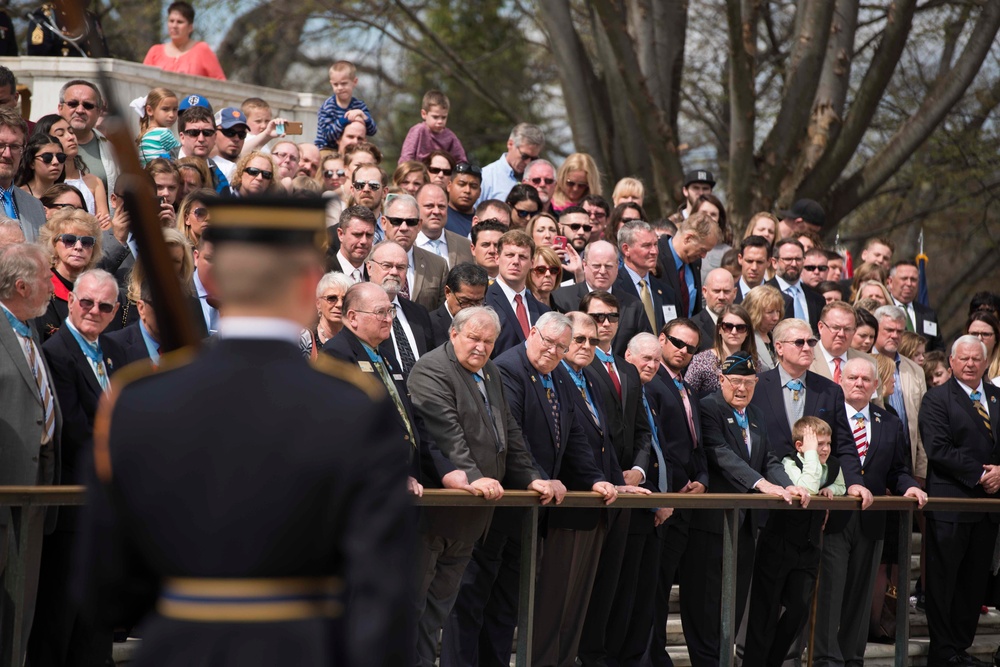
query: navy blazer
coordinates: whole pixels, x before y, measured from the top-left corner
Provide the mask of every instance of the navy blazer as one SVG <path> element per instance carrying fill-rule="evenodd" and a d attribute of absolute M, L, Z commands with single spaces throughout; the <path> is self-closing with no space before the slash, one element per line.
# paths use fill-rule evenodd
<path fill-rule="evenodd" d="M 433 330 L 430 317 L 426 308 L 401 296 L 398 297 L 399 308 L 403 313 L 412 332 L 417 346 L 416 354 L 418 358 L 436 347 L 434 339 Z M 396 361 L 396 352 L 393 339 L 391 335 L 383 344 L 389 352 L 388 356 Z"/>
<path fill-rule="evenodd" d="M 650 273 L 647 277 L 656 321 L 656 330 L 651 332 L 657 336 L 666 322 L 663 310 L 664 305 L 676 305 L 676 293 L 667 285 Z M 618 276 L 614 284 L 614 294 L 622 300 L 627 295 L 639 300 L 639 309 L 643 320 L 647 320 L 638 288 L 631 281 L 631 277 L 624 268 L 619 268 Z M 678 308 L 676 317 L 680 316 Z M 649 331 L 647 326 L 644 331 Z M 626 347 L 628 341 L 624 341 Z"/>
<path fill-rule="evenodd" d="M 123 356 L 123 361 L 125 365 L 137 361 L 150 358 L 149 353 L 139 326 L 137 323 L 125 327 L 119 330 L 104 334 L 103 338 L 111 341 L 119 347 Z"/>
<path fill-rule="evenodd" d="M 928 459 L 927 493 L 932 497 L 975 498 L 996 497 L 996 494 L 988 494 L 979 482 L 985 464 L 1000 464 L 1000 390 L 989 383 L 983 383 L 992 429 L 992 436 L 970 399 L 956 379 L 952 378 L 945 384 L 928 390 L 922 402 L 918 420 L 920 434 Z M 933 511 L 935 520 L 953 522 L 975 522 L 982 519 L 982 513 Z M 990 520 L 996 523 L 1000 518 L 990 512 Z"/>
<path fill-rule="evenodd" d="M 666 369 L 661 366 L 656 375 L 645 387 L 651 406 L 657 406 L 659 436 L 668 468 L 669 487 L 671 492 L 678 492 L 689 482 L 699 482 L 709 488 L 709 479 L 705 450 L 702 444 L 702 430 L 699 403 L 690 386 L 685 383 L 691 405 L 697 443 L 692 442 L 687 423 L 686 413 L 680 393 Z M 655 482 L 655 478 L 650 479 L 651 475 L 647 473 L 647 483 Z"/>
<path fill-rule="evenodd" d="M 494 308 L 500 320 L 501 329 L 494 346 L 491 357 L 495 359 L 508 350 L 522 343 L 526 340 L 514 311 L 498 281 L 494 281 L 487 289 L 485 300 L 485 305 Z M 533 297 L 529 291 L 525 291 L 525 301 L 529 324 L 533 325 L 539 317 L 550 309 Z"/>
<path fill-rule="evenodd" d="M 612 342 L 612 349 L 615 354 L 624 355 L 628 344 L 632 337 L 641 332 L 653 333 L 641 301 L 632 294 L 622 289 L 616 289 L 613 283 L 611 293 L 619 300 L 619 326 L 616 334 Z M 560 288 L 552 293 L 551 298 L 555 310 L 562 313 L 580 310 L 580 301 L 590 291 L 585 281 L 576 284 Z"/>
<path fill-rule="evenodd" d="M 804 378 L 806 391 L 804 415 L 815 416 L 827 422 L 832 430 L 831 453 L 837 457 L 843 471 L 846 485 L 864 484 L 860 462 L 853 436 L 853 432 L 847 420 L 844 395 L 839 385 L 811 371 L 807 371 Z M 775 368 L 758 375 L 759 381 L 752 399 L 752 404 L 761 410 L 773 451 L 779 459 L 796 454 L 784 403 L 779 368 Z"/>
<path fill-rule="evenodd" d="M 682 287 L 680 283 L 679 276 L 669 244 L 670 235 L 663 235 L 658 239 L 660 274 L 660 280 L 670 289 L 674 296 L 671 302 L 675 304 L 677 308 L 678 317 L 688 317 L 688 313 L 682 313 L 681 301 L 680 297 L 682 289 L 686 289 L 686 285 Z M 702 260 L 698 259 L 688 265 L 693 274 L 695 295 L 693 309 L 690 316 L 696 315 L 703 310 L 701 295 L 702 281 L 701 273 Z"/>
<path fill-rule="evenodd" d="M 618 395 L 606 367 L 596 357 L 590 368 L 596 372 L 592 375 L 603 395 L 603 401 L 608 417 L 608 428 L 617 459 L 623 471 L 636 467 L 646 470 L 651 456 L 651 433 L 642 402 L 642 385 L 637 369 L 622 357 L 615 355 L 615 365 L 618 371 L 621 388 L 621 399 Z"/>
<path fill-rule="evenodd" d="M 429 314 L 431 325 L 431 330 L 434 346 L 437 347 L 450 340 L 450 329 L 453 319 L 450 313 L 447 309 L 447 304 L 443 302 L 440 306 Z"/>
<path fill-rule="evenodd" d="M 799 284 L 804 294 L 807 306 L 808 321 L 814 332 L 818 331 L 818 325 L 821 312 L 826 305 L 824 297 L 801 282 Z M 781 290 L 776 278 L 772 278 L 763 284 L 772 286 L 780 291 L 785 302 L 785 318 L 795 318 L 793 298 Z"/>

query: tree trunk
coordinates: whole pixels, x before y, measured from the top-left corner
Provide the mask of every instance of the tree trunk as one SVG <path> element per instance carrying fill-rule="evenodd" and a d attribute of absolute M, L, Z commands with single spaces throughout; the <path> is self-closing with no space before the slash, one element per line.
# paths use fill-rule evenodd
<path fill-rule="evenodd" d="M 756 44 L 760 4 L 759 0 L 727 0 L 730 69 L 729 86 L 729 121 L 728 218 L 734 229 L 741 230 L 753 213 L 755 172 L 754 153 L 756 92 L 755 87 Z"/>

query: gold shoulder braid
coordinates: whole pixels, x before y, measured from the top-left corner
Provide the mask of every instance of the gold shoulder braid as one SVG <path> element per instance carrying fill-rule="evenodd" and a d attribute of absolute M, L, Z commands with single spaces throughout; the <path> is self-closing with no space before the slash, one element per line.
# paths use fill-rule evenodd
<path fill-rule="evenodd" d="M 375 380 L 363 372 L 356 366 L 334 358 L 327 354 L 321 352 L 316 359 L 310 360 L 310 364 L 315 370 L 334 377 L 353 385 L 367 394 L 372 401 L 382 400 L 386 394 L 385 389 L 381 382 Z"/>

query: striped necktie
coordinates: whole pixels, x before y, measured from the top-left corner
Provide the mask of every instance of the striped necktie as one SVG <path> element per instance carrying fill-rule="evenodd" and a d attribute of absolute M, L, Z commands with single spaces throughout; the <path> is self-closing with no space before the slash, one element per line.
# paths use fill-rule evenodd
<path fill-rule="evenodd" d="M 988 432 L 992 435 L 993 433 L 989 415 L 988 413 L 980 401 L 981 397 L 981 392 L 976 392 L 970 393 L 970 397 L 977 412 L 982 419 Z"/>
<path fill-rule="evenodd" d="M 864 415 L 859 412 L 854 415 L 854 422 L 853 435 L 859 456 L 863 464 L 869 445 L 867 435 Z"/>
<path fill-rule="evenodd" d="M 32 374 L 36 383 L 43 406 L 44 422 L 44 433 L 42 443 L 50 442 L 53 438 L 55 417 L 54 408 L 54 398 L 34 343 L 31 338 L 23 338 Z"/>

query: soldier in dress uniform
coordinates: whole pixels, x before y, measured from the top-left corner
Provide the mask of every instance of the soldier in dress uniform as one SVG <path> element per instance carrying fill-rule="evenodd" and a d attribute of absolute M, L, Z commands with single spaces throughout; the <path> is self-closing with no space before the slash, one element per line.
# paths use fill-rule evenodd
<path fill-rule="evenodd" d="M 79 592 L 97 617 L 118 627 L 144 625 L 136 667 L 186 665 L 291 665 L 412 666 L 414 561 L 412 520 L 406 493 L 408 452 L 394 407 L 384 388 L 353 366 L 324 355 L 309 363 L 298 350 L 299 333 L 315 314 L 315 286 L 324 271 L 317 242 L 325 232 L 323 204 L 304 200 L 226 199 L 210 204 L 212 225 L 206 232 L 215 247 L 211 290 L 222 302 L 217 341 L 202 351 L 182 350 L 162 356 L 158 372 L 130 366 L 115 375 L 111 396 L 98 413 L 93 461 L 96 481 L 89 486 L 86 525 L 80 548 Z"/>
<path fill-rule="evenodd" d="M 108 56 L 107 44 L 100 22 L 94 13 L 88 10 L 84 11 L 84 26 L 82 30 L 72 27 L 72 20 L 64 11 L 61 3 L 44 3 L 41 7 L 28 14 L 29 26 L 28 34 L 27 55 L 33 56 L 84 57 L 91 58 Z"/>

